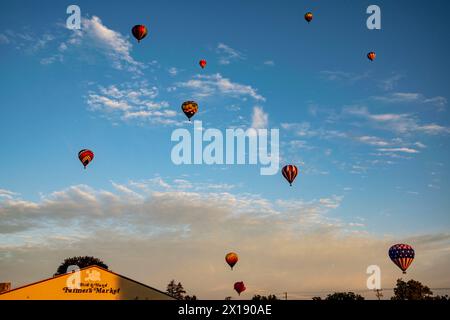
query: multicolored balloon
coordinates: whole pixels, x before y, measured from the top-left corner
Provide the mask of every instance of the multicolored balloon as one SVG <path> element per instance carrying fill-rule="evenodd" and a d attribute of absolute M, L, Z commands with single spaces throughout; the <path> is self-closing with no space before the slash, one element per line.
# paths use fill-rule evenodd
<path fill-rule="evenodd" d="M 309 23 L 311 22 L 313 18 L 313 14 L 311 12 L 307 12 L 304 17 L 307 22 Z"/>
<path fill-rule="evenodd" d="M 78 156 L 79 160 L 81 161 L 84 166 L 84 169 L 86 169 L 86 166 L 92 161 L 94 157 L 94 153 L 90 150 L 86 149 L 82 149 L 84 150 L 79 151 Z"/>
<path fill-rule="evenodd" d="M 198 109 L 198 104 L 194 101 L 186 101 L 182 104 L 181 108 L 185 115 L 188 117 L 189 121 L 191 121 L 190 119 L 197 113 Z"/>
<path fill-rule="evenodd" d="M 199 64 L 202 69 L 204 69 L 207 63 L 206 60 L 203 59 L 199 61 Z"/>
<path fill-rule="evenodd" d="M 244 284 L 244 282 L 240 281 L 241 282 L 236 282 L 234 285 L 234 290 L 240 295 L 244 290 L 245 292 L 246 288 Z"/>
<path fill-rule="evenodd" d="M 296 177 L 298 173 L 298 170 L 296 166 L 294 165 L 287 165 L 282 168 L 282 174 L 287 181 L 289 182 L 290 186 L 292 186 L 292 184 Z"/>
<path fill-rule="evenodd" d="M 368 59 L 372 61 L 373 61 L 375 60 L 376 56 L 375 52 L 369 52 L 367 55 Z"/>
<path fill-rule="evenodd" d="M 406 271 L 413 261 L 415 256 L 415 252 L 413 248 L 409 245 L 405 244 L 396 244 L 392 246 L 391 246 L 389 250 L 389 256 L 392 261 L 402 270 L 405 275 Z"/>
<path fill-rule="evenodd" d="M 235 253 L 233 252 L 229 252 L 225 257 L 225 259 L 229 266 L 230 266 L 232 270 L 234 266 L 238 261 L 238 255 Z"/>
<path fill-rule="evenodd" d="M 132 33 L 134 37 L 138 40 L 138 44 L 143 38 L 145 38 L 148 32 L 148 31 L 145 25 L 135 25 L 132 29 Z"/>

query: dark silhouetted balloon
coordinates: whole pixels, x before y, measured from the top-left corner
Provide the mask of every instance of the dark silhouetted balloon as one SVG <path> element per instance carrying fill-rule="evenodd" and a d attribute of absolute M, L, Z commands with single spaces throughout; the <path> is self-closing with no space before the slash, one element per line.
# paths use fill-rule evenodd
<path fill-rule="evenodd" d="M 200 65 L 202 69 L 204 69 L 207 63 L 206 60 L 203 59 L 199 61 L 199 65 Z"/>
<path fill-rule="evenodd" d="M 143 38 L 145 38 L 148 32 L 146 26 L 142 25 L 135 25 L 132 29 L 132 33 L 134 37 L 138 40 L 138 44 Z"/>
<path fill-rule="evenodd" d="M 307 12 L 304 17 L 307 22 L 309 23 L 311 22 L 313 18 L 313 14 L 311 12 Z"/>
<path fill-rule="evenodd" d="M 81 161 L 84 166 L 85 170 L 86 168 L 86 166 L 92 161 L 94 157 L 94 153 L 90 150 L 86 149 L 82 149 L 84 150 L 79 151 L 78 156 L 79 160 Z"/>
<path fill-rule="evenodd" d="M 181 108 L 184 113 L 188 118 L 189 120 L 197 113 L 198 109 L 198 104 L 194 101 L 186 101 L 182 104 Z"/>
<path fill-rule="evenodd" d="M 232 270 L 234 266 L 238 261 L 238 255 L 236 253 L 232 252 L 231 252 L 227 254 L 225 258 L 226 261 L 231 268 Z"/>
<path fill-rule="evenodd" d="M 391 246 L 389 250 L 389 256 L 392 261 L 402 270 L 405 275 L 406 271 L 413 261 L 415 256 L 415 254 L 414 250 L 410 245 L 404 244 L 396 244 L 392 246 Z"/>
<path fill-rule="evenodd" d="M 296 177 L 298 173 L 298 170 L 296 166 L 294 165 L 287 165 L 282 168 L 282 174 L 287 181 L 289 182 L 290 186 L 292 186 L 292 184 Z"/>
<path fill-rule="evenodd" d="M 236 282 L 234 285 L 234 290 L 240 295 L 244 290 L 245 292 L 246 288 L 244 284 L 244 282 L 240 281 L 241 282 Z"/>

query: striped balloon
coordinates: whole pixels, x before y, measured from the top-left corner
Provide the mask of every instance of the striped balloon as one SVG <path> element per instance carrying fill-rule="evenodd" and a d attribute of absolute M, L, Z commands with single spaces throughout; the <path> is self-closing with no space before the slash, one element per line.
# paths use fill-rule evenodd
<path fill-rule="evenodd" d="M 404 244 L 396 244 L 392 246 L 391 246 L 389 250 L 389 256 L 392 261 L 402 270 L 405 275 L 406 271 L 413 261 L 415 256 L 415 254 L 414 250 L 410 245 Z"/>
<path fill-rule="evenodd" d="M 81 161 L 84 166 L 85 170 L 86 168 L 86 166 L 92 161 L 94 157 L 94 153 L 90 150 L 86 149 L 82 149 L 84 150 L 79 151 L 78 156 L 79 160 Z"/>
<path fill-rule="evenodd" d="M 282 174 L 287 181 L 289 182 L 290 186 L 292 186 L 292 184 L 296 177 L 298 173 L 298 170 L 296 166 L 294 165 L 287 165 L 282 168 Z"/>

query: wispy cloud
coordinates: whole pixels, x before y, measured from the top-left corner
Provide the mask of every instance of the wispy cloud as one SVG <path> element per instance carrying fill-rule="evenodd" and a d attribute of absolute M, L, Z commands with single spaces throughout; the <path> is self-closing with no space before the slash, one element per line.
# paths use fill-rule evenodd
<path fill-rule="evenodd" d="M 269 66 L 275 66 L 275 62 L 272 60 L 267 60 L 263 62 L 264 65 Z"/>
<path fill-rule="evenodd" d="M 386 91 L 393 90 L 394 88 L 397 84 L 399 80 L 403 78 L 403 75 L 395 73 L 393 75 L 385 79 L 380 81 L 380 88 Z"/>
<path fill-rule="evenodd" d="M 263 108 L 258 106 L 253 107 L 252 123 L 251 127 L 255 129 L 264 129 L 268 128 L 268 114 L 264 112 Z"/>
<path fill-rule="evenodd" d="M 258 101 L 265 101 L 266 99 L 258 93 L 256 89 L 249 85 L 245 85 L 233 82 L 229 79 L 224 77 L 219 73 L 211 75 L 197 75 L 185 82 L 178 82 L 175 86 L 182 88 L 187 88 L 194 91 L 194 95 L 200 98 L 204 98 L 218 94 L 239 98 L 243 98 L 250 97 Z"/>
<path fill-rule="evenodd" d="M 353 84 L 361 80 L 365 79 L 369 77 L 369 73 L 367 72 L 366 72 L 362 74 L 358 74 L 349 72 L 323 70 L 325 71 L 320 71 L 320 77 L 328 81 L 335 81 Z"/>
<path fill-rule="evenodd" d="M 344 221 L 329 216 L 345 202 L 343 196 L 331 195 L 309 200 L 293 199 L 272 201 L 253 194 L 235 194 L 225 191 L 190 192 L 195 183 L 191 181 L 163 181 L 165 186 L 183 185 L 186 189 L 166 190 L 155 179 L 154 184 L 147 182 L 125 184 L 113 183 L 111 190 L 97 189 L 84 185 L 73 186 L 44 195 L 40 201 L 29 201 L 14 199 L 0 200 L 0 249 L 8 254 L 0 257 L 0 266 L 3 276 L 13 281 L 15 285 L 25 284 L 53 273 L 61 259 L 61 251 L 66 257 L 85 252 L 101 258 L 115 271 L 162 289 L 174 276 L 200 298 L 222 299 L 231 291 L 229 277 L 223 271 L 227 267 L 222 258 L 227 251 L 236 250 L 246 261 L 239 268 L 240 275 L 247 281 L 247 294 L 293 292 L 313 290 L 339 290 L 365 288 L 367 266 L 376 262 L 383 269 L 383 281 L 394 284 L 399 272 L 388 259 L 380 260 L 396 236 L 381 236 L 368 234 L 362 222 L 357 220 Z M 448 270 L 450 236 L 446 234 L 428 234 L 404 239 L 425 255 L 414 264 L 414 273 L 430 286 L 441 283 Z M 433 260 L 433 272 L 429 273 L 429 260 Z M 35 264 L 32 273 L 28 272 L 30 262 Z M 141 270 L 132 267 L 136 265 L 145 265 Z M 298 272 L 299 262 L 302 266 L 302 273 Z M 175 255 L 178 263 L 172 263 Z M 314 251 L 314 260 L 309 259 Z M 316 282 L 319 274 L 321 282 Z"/>
<path fill-rule="evenodd" d="M 383 102 L 388 103 L 415 103 L 430 104 L 439 108 L 442 110 L 447 104 L 447 99 L 441 96 L 437 96 L 429 98 L 420 93 L 395 92 L 387 95 L 379 96 L 374 96 L 373 99 Z"/>
<path fill-rule="evenodd" d="M 219 56 L 219 64 L 226 65 L 239 60 L 243 60 L 246 58 L 243 54 L 227 45 L 223 43 L 219 43 L 217 46 L 216 51 Z"/>
<path fill-rule="evenodd" d="M 126 83 L 120 86 L 112 85 L 108 87 L 99 87 L 97 91 L 90 91 L 87 97 L 87 103 L 91 111 L 99 112 L 106 117 L 111 119 L 148 121 L 153 123 L 168 124 L 174 124 L 177 122 L 173 119 L 177 114 L 175 111 L 168 109 L 169 105 L 167 101 L 159 101 L 155 100 L 159 93 L 158 87 L 151 86 L 145 81 L 135 84 Z"/>
<path fill-rule="evenodd" d="M 431 135 L 446 134 L 450 133 L 450 128 L 433 123 L 429 124 L 421 124 L 417 118 L 413 115 L 408 113 L 397 114 L 393 113 L 376 114 L 370 113 L 367 107 L 363 106 L 351 106 L 343 109 L 344 114 L 361 117 L 367 120 L 379 129 L 389 130 L 404 134 L 423 133 Z"/>

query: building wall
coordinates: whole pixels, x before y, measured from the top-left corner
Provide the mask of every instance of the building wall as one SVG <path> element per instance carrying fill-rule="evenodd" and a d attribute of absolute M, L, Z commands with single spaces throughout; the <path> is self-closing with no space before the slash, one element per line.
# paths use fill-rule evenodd
<path fill-rule="evenodd" d="M 173 300 L 173 298 L 162 292 L 98 267 L 93 266 L 74 273 L 59 276 L 0 294 L 0 300 L 23 300 L 27 299 L 34 300 L 133 300 L 137 299 L 142 300 Z"/>

